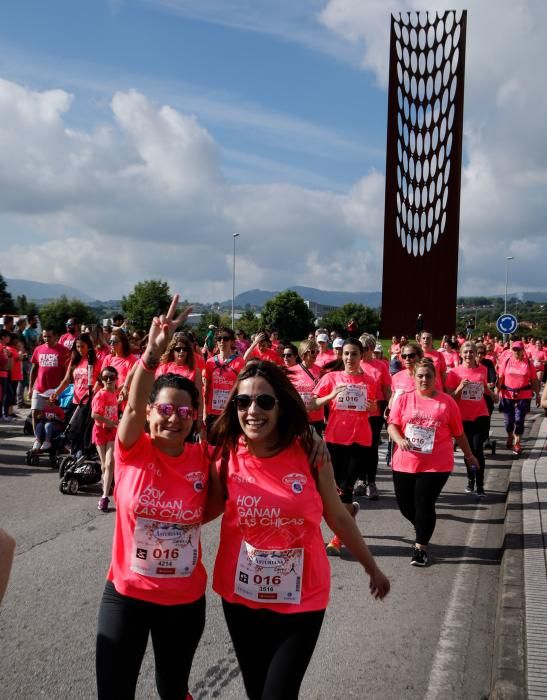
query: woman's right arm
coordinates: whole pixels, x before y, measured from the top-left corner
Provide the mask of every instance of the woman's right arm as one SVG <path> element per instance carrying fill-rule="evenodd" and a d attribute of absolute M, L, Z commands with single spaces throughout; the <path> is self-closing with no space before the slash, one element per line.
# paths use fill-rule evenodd
<path fill-rule="evenodd" d="M 118 438 L 125 448 L 131 448 L 143 434 L 146 417 L 148 400 L 155 378 L 155 372 L 159 364 L 160 359 L 173 333 L 179 325 L 183 323 L 191 311 L 190 306 L 175 319 L 175 314 L 179 296 L 175 294 L 173 298 L 167 314 L 159 317 L 154 317 L 149 331 L 147 348 L 138 362 L 131 382 L 127 404 L 118 428 Z"/>
<path fill-rule="evenodd" d="M 66 388 L 72 381 L 73 371 L 71 367 L 69 366 L 66 373 L 64 378 L 55 390 L 51 397 L 51 400 L 55 401 L 58 397 Z"/>

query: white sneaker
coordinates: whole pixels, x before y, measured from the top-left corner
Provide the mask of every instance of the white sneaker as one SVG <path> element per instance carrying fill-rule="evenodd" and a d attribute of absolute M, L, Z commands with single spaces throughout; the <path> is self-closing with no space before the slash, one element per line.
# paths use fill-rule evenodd
<path fill-rule="evenodd" d="M 358 502 L 354 501 L 352 504 L 352 516 L 354 519 L 360 510 L 360 505 Z"/>
<path fill-rule="evenodd" d="M 36 439 L 33 444 L 32 449 L 34 451 L 39 451 L 41 447 L 41 444 L 39 440 L 37 439 Z"/>
<path fill-rule="evenodd" d="M 363 480 L 360 479 L 356 481 L 353 492 L 354 497 L 358 498 L 364 496 L 366 493 L 366 486 Z"/>
<path fill-rule="evenodd" d="M 42 448 L 40 448 L 44 451 L 50 450 L 52 447 L 52 443 L 48 441 L 46 441 L 42 444 Z"/>

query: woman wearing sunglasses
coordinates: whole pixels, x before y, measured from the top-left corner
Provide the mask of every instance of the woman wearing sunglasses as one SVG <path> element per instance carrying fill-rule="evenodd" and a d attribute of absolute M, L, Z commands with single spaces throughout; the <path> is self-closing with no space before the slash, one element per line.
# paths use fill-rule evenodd
<path fill-rule="evenodd" d="M 201 560 L 200 530 L 204 517 L 210 460 L 204 444 L 186 442 L 199 406 L 195 383 L 179 375 L 168 374 L 155 379 L 155 372 L 175 328 L 185 321 L 191 308 L 175 317 L 178 298 L 176 294 L 166 315 L 154 318 L 150 328 L 147 347 L 136 368 L 125 411 L 120 422 L 115 443 L 116 482 L 115 487 L 116 517 L 112 557 L 99 613 L 96 655 L 98 698 L 133 698 L 139 671 L 150 634 L 154 650 L 157 688 L 160 698 L 188 698 L 188 679 L 194 654 L 204 628 L 206 573 Z"/>
<path fill-rule="evenodd" d="M 104 359 L 102 367 L 111 366 L 117 370 L 118 374 L 119 399 L 123 407 L 127 398 L 129 389 L 132 379 L 132 373 L 131 371 L 138 359 L 135 355 L 131 353 L 131 346 L 127 335 L 125 331 L 118 328 L 114 328 L 109 341 L 111 355 Z"/>
<path fill-rule="evenodd" d="M 347 512 L 354 518 L 359 509 L 359 504 L 353 501 L 353 490 L 358 477 L 361 464 L 369 458 L 368 448 L 372 445 L 372 433 L 369 421 L 370 412 L 377 408 L 377 384 L 369 375 L 364 373 L 360 365 L 363 355 L 363 347 L 359 339 L 349 338 L 344 341 L 341 362 L 334 366 L 333 370 L 322 376 L 313 391 L 313 397 L 310 405 L 312 409 L 317 409 L 328 404 L 329 412 L 325 434 L 325 438 L 332 461 L 337 485 L 340 492 L 340 498 Z M 347 544 L 336 533 L 327 546 L 327 554 L 340 555 L 342 544 Z"/>
<path fill-rule="evenodd" d="M 392 397 L 390 405 L 395 397 L 407 391 L 415 391 L 415 371 L 416 363 L 423 358 L 423 349 L 416 343 L 410 341 L 405 344 L 401 350 L 400 356 L 403 367 L 400 371 L 391 376 L 392 390 Z"/>
<path fill-rule="evenodd" d="M 395 445 L 392 460 L 392 471 L 396 498 L 401 513 L 415 528 L 415 538 L 410 565 L 424 567 L 429 563 L 427 548 L 434 531 L 436 522 L 435 504 L 453 469 L 454 463 L 453 437 L 462 451 L 465 459 L 471 468 L 480 466 L 472 452 L 464 432 L 460 412 L 456 403 L 452 397 L 436 388 L 436 371 L 432 360 L 426 357 L 417 363 L 415 369 L 415 390 L 402 392 L 393 400 L 388 421 L 388 432 Z"/>
<path fill-rule="evenodd" d="M 117 370 L 111 366 L 107 366 L 101 371 L 99 379 L 103 387 L 93 396 L 91 408 L 91 415 L 94 421 L 92 433 L 92 442 L 96 447 L 101 462 L 102 480 L 102 495 L 97 504 L 98 511 L 108 512 L 110 493 L 114 470 L 114 443 L 118 421 L 118 403 L 116 390 Z"/>
<path fill-rule="evenodd" d="M 312 447 L 321 440 L 310 430 L 307 412 L 298 394 L 282 370 L 268 362 L 252 361 L 239 375 L 232 397 L 212 431 L 219 459 L 219 475 L 226 497 L 219 547 L 214 570 L 213 588 L 222 598 L 223 608 L 243 677 L 248 697 L 254 700 L 265 698 L 296 699 L 319 635 L 329 596 L 330 572 L 320 527 L 323 515 L 331 528 L 345 540 L 370 577 L 370 591 L 375 597 L 382 598 L 389 592 L 389 582 L 377 566 L 352 518 L 339 500 L 331 464 L 326 453 L 318 468 L 310 466 Z"/>
<path fill-rule="evenodd" d="M 447 374 L 446 385 L 446 391 L 456 400 L 462 417 L 464 431 L 470 446 L 479 463 L 479 468 L 474 470 L 466 462 L 468 480 L 465 490 L 467 494 L 474 492 L 476 483 L 476 493 L 479 498 L 485 498 L 484 486 L 485 460 L 483 446 L 488 437 L 490 420 L 488 408 L 485 397 L 490 395 L 487 368 L 477 363 L 477 349 L 474 343 L 467 341 L 461 346 L 460 352 L 463 363 L 454 368 Z"/>
<path fill-rule="evenodd" d="M 197 366 L 193 346 L 187 335 L 183 333 L 176 333 L 162 356 L 159 366 L 156 373 L 156 377 L 171 373 L 180 375 L 186 377 L 195 384 L 199 395 L 198 417 L 196 421 L 196 431 L 201 433 L 202 427 L 203 403 L 203 390 L 202 375 Z"/>

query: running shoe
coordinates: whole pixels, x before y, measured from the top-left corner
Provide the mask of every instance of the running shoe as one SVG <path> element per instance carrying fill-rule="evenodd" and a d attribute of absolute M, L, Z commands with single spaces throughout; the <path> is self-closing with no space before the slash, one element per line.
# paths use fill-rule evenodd
<path fill-rule="evenodd" d="M 41 443 L 40 440 L 36 439 L 33 444 L 32 446 L 32 450 L 35 451 L 39 451 L 41 447 Z"/>
<path fill-rule="evenodd" d="M 468 493 L 473 493 L 475 488 L 474 481 L 470 480 L 469 479 L 467 485 L 465 488 L 465 492 Z M 478 488 L 477 491 L 478 493 Z"/>
<path fill-rule="evenodd" d="M 428 556 L 425 550 L 414 547 L 412 556 L 410 564 L 414 566 L 423 567 L 427 566 L 428 562 Z"/>
<path fill-rule="evenodd" d="M 513 434 L 508 434 L 506 441 L 506 445 L 507 449 L 511 449 L 513 445 L 514 438 Z"/>
<path fill-rule="evenodd" d="M 375 483 L 371 483 L 373 484 L 368 484 L 367 489 L 367 495 L 369 499 L 374 501 L 378 500 L 379 497 L 378 490 Z"/>
<path fill-rule="evenodd" d="M 45 441 L 42 445 L 41 449 L 44 451 L 50 450 L 52 447 L 52 443 L 48 441 Z"/>
<path fill-rule="evenodd" d="M 363 480 L 360 479 L 356 481 L 354 488 L 353 494 L 355 498 L 361 497 L 366 495 L 366 486 Z"/>
<path fill-rule="evenodd" d="M 513 453 L 518 456 L 522 453 L 522 447 L 520 443 L 519 441 L 519 443 L 515 443 L 513 446 Z"/>
<path fill-rule="evenodd" d="M 101 497 L 98 502 L 97 509 L 101 511 L 106 512 L 108 511 L 109 503 L 109 498 L 107 497 Z"/>
<path fill-rule="evenodd" d="M 483 487 L 477 487 L 477 491 L 476 494 L 479 499 L 485 499 L 486 497 L 486 495 Z"/>
<path fill-rule="evenodd" d="M 341 552 L 342 542 L 338 536 L 334 536 L 330 542 L 326 545 L 326 551 L 327 555 L 332 556 L 340 556 Z"/>
<path fill-rule="evenodd" d="M 352 504 L 352 517 L 355 518 L 360 509 L 360 505 L 358 502 L 354 501 Z"/>

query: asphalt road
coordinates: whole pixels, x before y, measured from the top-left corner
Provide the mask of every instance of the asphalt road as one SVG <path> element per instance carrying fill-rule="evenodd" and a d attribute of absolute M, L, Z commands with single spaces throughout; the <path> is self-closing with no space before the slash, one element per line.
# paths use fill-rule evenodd
<path fill-rule="evenodd" d="M 373 700 L 455 698 L 476 699 L 487 697 L 490 686 L 492 652 L 507 483 L 512 457 L 498 438 L 498 454 L 487 458 L 486 502 L 464 493 L 466 479 L 460 452 L 456 453 L 457 467 L 439 499 L 438 522 L 431 549 L 433 564 L 425 570 L 409 566 L 412 532 L 395 504 L 389 471 L 382 459 L 378 482 L 382 497 L 376 503 L 363 499 L 357 522 L 380 565 L 392 581 L 392 592 L 382 603 L 370 598 L 367 579 L 360 565 L 349 558 L 331 558 L 332 594 L 321 636 L 302 688 L 301 697 L 311 700 L 366 697 Z M 22 435 L 22 424 L 0 425 L 0 525 L 16 536 L 17 550 L 9 588 L 0 613 L 0 696 L 2 700 L 95 698 L 94 647 L 96 616 L 109 560 L 114 514 L 96 511 L 97 491 L 94 487 L 75 496 L 60 494 L 57 474 L 46 466 L 25 466 L 24 453 L 32 441 Z M 209 591 L 206 629 L 196 656 L 191 677 L 191 691 L 196 700 L 215 698 L 238 700 L 246 698 L 217 595 Z M 139 681 L 137 698 L 155 698 L 153 657 L 149 646 Z M 220 523 L 205 526 L 202 537 L 205 565 L 212 572 Z M 494 431 L 501 435 L 501 417 L 495 413 Z M 330 534 L 325 526 L 325 542 Z M 184 644 L 184 629 L 179 636 Z"/>

